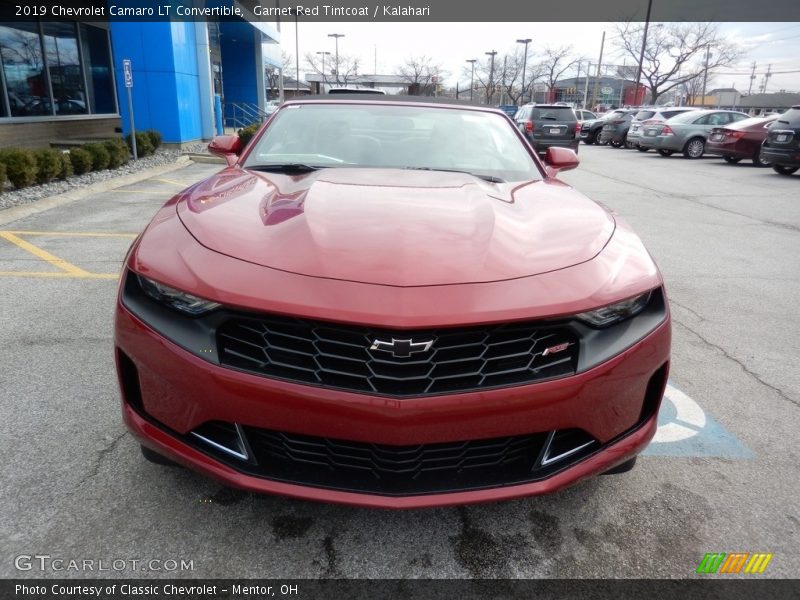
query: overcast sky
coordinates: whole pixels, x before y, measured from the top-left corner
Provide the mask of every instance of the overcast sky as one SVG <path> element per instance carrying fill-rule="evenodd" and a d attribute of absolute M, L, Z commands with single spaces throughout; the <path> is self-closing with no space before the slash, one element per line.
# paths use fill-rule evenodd
<path fill-rule="evenodd" d="M 377 69 L 379 74 L 392 74 L 397 66 L 410 56 L 426 55 L 434 58 L 450 74 L 446 82 L 453 86 L 457 81 L 468 84 L 469 77 L 461 74 L 467 58 L 484 58 L 485 51 L 496 50 L 501 53 L 512 51 L 517 38 L 533 38 L 528 54 L 532 60 L 537 50 L 547 45 L 572 45 L 576 53 L 596 63 L 599 55 L 602 32 L 606 30 L 606 43 L 603 62 L 622 64 L 622 56 L 614 48 L 615 27 L 612 23 L 334 23 L 299 22 L 301 80 L 310 71 L 303 57 L 309 52 L 334 51 L 334 39 L 328 37 L 328 33 L 342 33 L 346 36 L 338 41 L 340 54 L 358 55 L 362 61 L 359 73 L 372 73 L 377 50 Z M 746 92 L 750 83 L 751 64 L 757 62 L 756 78 L 753 88 L 756 92 L 770 63 L 775 74 L 769 79 L 767 91 L 786 90 L 800 92 L 800 23 L 720 23 L 719 28 L 726 38 L 739 44 L 746 52 L 746 56 L 732 68 L 719 69 L 708 88 L 733 86 Z M 283 22 L 281 38 L 283 50 L 295 57 L 295 22 Z"/>

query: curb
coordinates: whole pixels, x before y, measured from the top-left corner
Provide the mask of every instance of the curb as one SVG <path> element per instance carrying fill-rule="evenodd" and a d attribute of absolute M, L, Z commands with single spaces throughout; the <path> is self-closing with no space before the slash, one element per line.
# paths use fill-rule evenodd
<path fill-rule="evenodd" d="M 0 226 L 5 225 L 11 222 L 70 203 L 97 193 L 108 191 L 145 180 L 152 177 L 180 169 L 192 163 L 188 157 L 180 156 L 175 162 L 145 169 L 137 172 L 124 175 L 108 180 L 95 183 L 73 190 L 40 199 L 27 204 L 6 209 L 0 210 Z"/>
<path fill-rule="evenodd" d="M 185 155 L 191 160 L 196 163 L 217 164 L 221 164 L 225 166 L 226 162 L 223 158 L 206 154 L 192 153 Z"/>

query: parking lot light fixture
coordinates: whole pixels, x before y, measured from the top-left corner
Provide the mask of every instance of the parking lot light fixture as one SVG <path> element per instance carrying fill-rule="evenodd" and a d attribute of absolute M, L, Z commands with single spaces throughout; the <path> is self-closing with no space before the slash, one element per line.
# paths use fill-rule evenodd
<path fill-rule="evenodd" d="M 477 59 L 469 59 L 465 61 L 471 64 L 471 73 L 470 96 L 470 101 L 474 100 L 473 99 L 474 83 L 474 76 L 475 64 L 477 61 Z"/>
<path fill-rule="evenodd" d="M 525 87 L 525 83 L 526 65 L 528 53 L 528 44 L 533 40 L 529 38 L 524 39 L 517 39 L 516 42 L 524 45 L 523 67 L 522 72 L 521 90 L 520 99 L 520 104 L 524 104 Z"/>

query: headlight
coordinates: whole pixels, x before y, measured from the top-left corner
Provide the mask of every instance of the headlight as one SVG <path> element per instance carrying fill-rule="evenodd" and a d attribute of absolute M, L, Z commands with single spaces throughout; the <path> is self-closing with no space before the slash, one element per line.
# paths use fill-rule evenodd
<path fill-rule="evenodd" d="M 170 287 L 147 278 L 141 275 L 136 275 L 141 288 L 146 295 L 156 301 L 190 316 L 198 316 L 213 310 L 221 306 L 219 303 L 213 302 Z"/>
<path fill-rule="evenodd" d="M 647 305 L 651 296 L 651 291 L 628 299 L 621 302 L 610 305 L 591 311 L 578 314 L 576 317 L 595 327 L 605 327 L 632 317 L 642 311 Z"/>

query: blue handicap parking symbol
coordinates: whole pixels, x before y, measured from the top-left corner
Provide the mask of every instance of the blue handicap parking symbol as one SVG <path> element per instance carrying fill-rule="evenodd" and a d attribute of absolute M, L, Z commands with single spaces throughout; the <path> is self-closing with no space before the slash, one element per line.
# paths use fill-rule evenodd
<path fill-rule="evenodd" d="M 652 442 L 642 454 L 652 456 L 696 456 L 734 458 L 745 459 L 754 457 L 754 453 L 747 448 L 710 415 L 703 410 L 696 402 L 670 382 L 666 388 L 658 420 L 658 430 Z"/>

